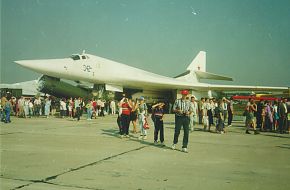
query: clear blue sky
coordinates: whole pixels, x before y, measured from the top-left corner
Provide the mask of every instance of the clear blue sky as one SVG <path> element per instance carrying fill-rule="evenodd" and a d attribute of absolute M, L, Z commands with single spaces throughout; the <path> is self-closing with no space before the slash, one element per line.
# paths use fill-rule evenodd
<path fill-rule="evenodd" d="M 1 0 L 1 82 L 9 83 L 35 79 L 40 75 L 16 65 L 13 61 L 27 59 L 38 59 L 67 57 L 74 53 L 80 53 L 84 49 L 89 53 L 104 57 L 166 76 L 174 76 L 184 72 L 187 66 L 199 51 L 203 50 L 207 52 L 207 71 L 234 77 L 235 82 L 226 84 L 290 86 L 290 0 L 285 0 Z"/>

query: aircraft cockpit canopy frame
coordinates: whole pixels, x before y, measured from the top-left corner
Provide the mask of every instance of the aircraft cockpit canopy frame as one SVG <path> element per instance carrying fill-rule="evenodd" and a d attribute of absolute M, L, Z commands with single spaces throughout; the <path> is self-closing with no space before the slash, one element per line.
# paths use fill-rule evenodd
<path fill-rule="evenodd" d="M 75 61 L 82 60 L 90 59 L 89 58 L 87 55 L 85 55 L 81 54 L 83 55 L 78 54 L 74 54 L 69 57 Z"/>

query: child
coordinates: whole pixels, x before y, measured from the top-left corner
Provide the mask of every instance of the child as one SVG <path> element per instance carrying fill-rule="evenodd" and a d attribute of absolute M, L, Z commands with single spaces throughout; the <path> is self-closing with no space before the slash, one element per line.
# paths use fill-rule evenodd
<path fill-rule="evenodd" d="M 160 141 L 162 146 L 164 146 L 164 128 L 163 121 L 164 111 L 163 107 L 165 104 L 161 102 L 161 103 L 156 104 L 152 106 L 152 110 L 154 109 L 153 115 L 152 119 L 153 118 L 155 128 L 154 133 L 154 144 L 157 145 L 158 141 L 158 134 L 160 130 Z"/>

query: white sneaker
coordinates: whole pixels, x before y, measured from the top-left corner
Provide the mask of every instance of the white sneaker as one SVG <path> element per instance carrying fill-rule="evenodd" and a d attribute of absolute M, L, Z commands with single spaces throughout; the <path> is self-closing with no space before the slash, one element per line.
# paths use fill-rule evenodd
<path fill-rule="evenodd" d="M 123 137 L 124 139 L 124 135 L 120 135 L 121 140 Z"/>
<path fill-rule="evenodd" d="M 182 152 L 188 153 L 188 152 L 187 148 L 182 148 Z"/>
<path fill-rule="evenodd" d="M 154 141 L 154 145 L 158 145 L 158 142 L 156 141 Z"/>
<path fill-rule="evenodd" d="M 144 136 L 143 139 L 146 140 L 147 138 L 147 136 Z"/>
<path fill-rule="evenodd" d="M 129 135 L 125 135 L 126 138 L 130 138 L 130 136 Z"/>
<path fill-rule="evenodd" d="M 143 139 L 143 136 L 139 136 L 138 138 L 139 140 Z"/>
<path fill-rule="evenodd" d="M 171 148 L 173 149 L 171 150 L 175 150 L 176 148 L 176 144 L 173 144 Z"/>
<path fill-rule="evenodd" d="M 164 142 L 161 142 L 161 146 L 165 146 Z"/>

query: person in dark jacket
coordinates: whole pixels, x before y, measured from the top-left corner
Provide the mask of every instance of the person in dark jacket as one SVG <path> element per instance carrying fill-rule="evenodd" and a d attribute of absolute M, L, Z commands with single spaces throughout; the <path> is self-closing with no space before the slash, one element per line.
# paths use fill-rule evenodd
<path fill-rule="evenodd" d="M 287 102 L 287 98 L 282 98 L 282 103 L 281 101 L 278 107 L 279 123 L 279 131 L 281 134 L 284 133 L 288 133 L 288 115 Z"/>
<path fill-rule="evenodd" d="M 158 134 L 160 131 L 160 141 L 162 146 L 164 146 L 164 126 L 163 122 L 164 110 L 163 108 L 165 104 L 161 102 L 152 106 L 152 109 L 154 109 L 153 115 L 152 119 L 153 118 L 155 130 L 154 131 L 154 144 L 157 145 L 158 141 Z"/>

